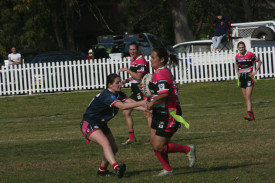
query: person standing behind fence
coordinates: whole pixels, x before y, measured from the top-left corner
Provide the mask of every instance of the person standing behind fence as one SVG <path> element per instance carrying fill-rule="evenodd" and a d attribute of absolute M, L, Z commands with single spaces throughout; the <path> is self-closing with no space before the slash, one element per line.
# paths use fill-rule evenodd
<path fill-rule="evenodd" d="M 146 61 L 142 56 L 140 52 L 138 44 L 134 42 L 131 42 L 129 46 L 129 53 L 131 57 L 131 60 L 130 69 L 126 68 L 122 68 L 118 70 L 118 73 L 124 71 L 128 72 L 129 73 L 131 77 L 126 79 L 122 82 L 123 85 L 128 82 L 131 82 L 131 94 L 130 98 L 136 101 L 140 101 L 144 99 L 145 99 L 145 97 L 139 88 L 139 85 L 144 75 L 149 72 L 148 65 Z M 123 113 L 124 117 L 125 117 L 128 128 L 128 131 L 129 135 L 127 140 L 123 143 L 121 144 L 125 145 L 130 144 L 136 141 L 135 134 L 134 135 L 133 120 L 131 114 L 132 110 L 131 109 L 129 110 L 124 110 Z M 152 118 L 151 113 L 146 112 L 142 112 L 147 120 L 149 127 L 151 126 L 151 122 Z"/>
<path fill-rule="evenodd" d="M 155 154 L 162 165 L 163 169 L 159 174 L 153 176 L 157 177 L 169 175 L 173 175 L 173 171 L 169 163 L 168 153 L 186 153 L 189 160 L 189 166 L 192 167 L 194 166 L 196 160 L 195 149 L 195 145 L 183 145 L 170 141 L 174 133 L 178 130 L 180 123 L 172 116 L 174 112 L 181 117 L 182 111 L 180 106 L 180 102 L 178 98 L 178 87 L 174 78 L 171 72 L 167 67 L 167 64 L 171 65 L 178 64 L 178 60 L 176 56 L 172 54 L 168 55 L 167 51 L 162 48 L 157 48 L 152 51 L 151 56 L 151 66 L 155 69 L 152 80 L 149 84 L 150 91 L 152 92 L 152 100 L 148 104 L 148 110 L 153 110 L 152 114 L 153 114 L 151 127 L 150 140 L 153 149 Z"/>
<path fill-rule="evenodd" d="M 236 56 L 236 61 L 235 66 L 236 72 L 239 78 L 238 80 L 238 84 L 241 89 L 244 98 L 246 102 L 247 109 L 247 113 L 244 117 L 245 121 L 250 121 L 255 120 L 255 117 L 253 112 L 252 107 L 251 97 L 254 85 L 254 77 L 257 73 L 262 63 L 262 61 L 258 58 L 257 58 L 255 54 L 246 50 L 245 43 L 241 41 L 237 45 L 239 52 Z M 256 68 L 254 72 L 253 71 L 254 66 L 257 62 L 258 63 Z"/>
<path fill-rule="evenodd" d="M 214 50 L 215 51 L 217 50 L 220 44 L 222 39 L 228 32 L 230 28 L 230 18 L 226 16 L 218 16 L 213 19 L 212 24 L 215 26 L 216 30 L 214 34 L 214 38 L 213 36 L 212 39 Z"/>
<path fill-rule="evenodd" d="M 11 52 L 8 56 L 8 62 L 9 60 L 8 65 L 9 66 L 17 65 L 21 64 L 21 54 L 16 52 L 16 48 L 14 45 L 11 49 L 12 54 Z"/>

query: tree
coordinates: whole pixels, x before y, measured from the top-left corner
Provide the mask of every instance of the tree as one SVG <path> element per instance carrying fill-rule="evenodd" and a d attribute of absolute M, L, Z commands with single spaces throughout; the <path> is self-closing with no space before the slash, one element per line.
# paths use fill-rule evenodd
<path fill-rule="evenodd" d="M 192 32 L 189 26 L 188 22 L 187 9 L 187 5 L 186 0 L 173 0 L 172 12 L 174 23 L 174 31 L 176 44 L 177 43 L 185 41 L 188 41 L 193 39 Z"/>

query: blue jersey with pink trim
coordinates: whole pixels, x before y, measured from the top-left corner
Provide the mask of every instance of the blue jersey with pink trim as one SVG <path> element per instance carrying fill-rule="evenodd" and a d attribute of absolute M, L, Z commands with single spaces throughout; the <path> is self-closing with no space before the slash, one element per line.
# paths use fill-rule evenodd
<path fill-rule="evenodd" d="M 259 60 L 254 53 L 250 52 L 247 51 L 244 55 L 245 56 L 240 56 L 239 52 L 238 55 L 237 53 L 235 60 L 236 58 L 236 63 L 238 66 L 240 74 L 241 73 L 251 73 L 253 72 L 253 68 L 256 61 L 257 63 Z"/>
<path fill-rule="evenodd" d="M 122 92 L 120 92 L 116 95 L 112 93 L 109 89 L 105 89 L 104 91 L 98 94 L 93 98 L 85 112 L 83 116 L 83 118 L 84 120 L 89 122 L 92 121 L 96 121 L 107 122 L 110 120 L 118 113 L 119 109 L 114 106 L 115 103 L 119 102 L 124 101 L 127 99 L 126 95 Z"/>
<path fill-rule="evenodd" d="M 160 107 L 167 108 L 179 106 L 180 102 L 178 98 L 178 87 L 174 78 L 174 77 L 171 72 L 167 67 L 163 67 L 158 69 L 154 72 L 152 80 L 149 84 L 149 88 L 152 94 L 152 99 L 156 98 L 159 95 L 164 93 L 168 93 L 169 94 L 168 97 L 165 102 L 158 104 L 153 107 Z"/>

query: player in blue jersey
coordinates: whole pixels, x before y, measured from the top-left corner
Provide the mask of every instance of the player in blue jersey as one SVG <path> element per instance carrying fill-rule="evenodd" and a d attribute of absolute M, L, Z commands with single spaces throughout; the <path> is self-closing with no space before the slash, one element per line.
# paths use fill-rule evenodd
<path fill-rule="evenodd" d="M 110 162 L 117 175 L 120 179 L 122 177 L 126 169 L 126 164 L 118 164 L 115 158 L 115 155 L 118 149 L 111 131 L 107 125 L 107 122 L 113 118 L 117 114 L 119 109 L 133 109 L 137 110 L 146 111 L 147 101 L 145 100 L 137 102 L 131 99 L 127 98 L 125 94 L 121 90 L 121 86 L 122 86 L 120 77 L 116 74 L 111 74 L 107 76 L 107 89 L 95 96 L 90 103 L 84 114 L 80 125 L 81 131 L 85 138 L 87 143 L 91 141 L 96 143 L 102 146 L 104 154 L 100 167 L 97 173 L 97 176 L 110 176 L 115 174 L 108 171 L 107 167 Z"/>

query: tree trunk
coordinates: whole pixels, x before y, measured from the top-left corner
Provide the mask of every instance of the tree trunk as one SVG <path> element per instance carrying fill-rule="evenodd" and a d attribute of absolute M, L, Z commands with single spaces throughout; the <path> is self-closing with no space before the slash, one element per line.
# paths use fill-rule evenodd
<path fill-rule="evenodd" d="M 54 15 L 52 16 L 53 28 L 57 42 L 58 46 L 59 49 L 63 50 L 65 49 L 63 40 L 61 30 L 60 32 L 58 21 L 58 17 Z"/>
<path fill-rule="evenodd" d="M 180 42 L 192 40 L 192 32 L 188 24 L 187 8 L 186 4 L 186 0 L 173 0 L 172 11 L 173 18 L 174 24 L 175 42 L 178 43 Z"/>
<path fill-rule="evenodd" d="M 245 17 L 246 21 L 249 21 L 250 22 L 254 20 L 252 10 L 251 12 L 251 7 L 249 1 L 251 0 L 242 0 L 243 8 L 243 9 L 245 13 Z"/>
<path fill-rule="evenodd" d="M 71 50 L 71 51 L 75 49 L 74 36 L 74 27 L 73 22 L 74 18 L 73 5 L 72 3 L 68 3 L 65 5 L 66 9 L 65 7 L 65 11 L 64 15 L 65 14 L 64 18 L 65 22 L 66 37 L 67 43 L 66 41 L 66 46 L 67 50 Z"/>

